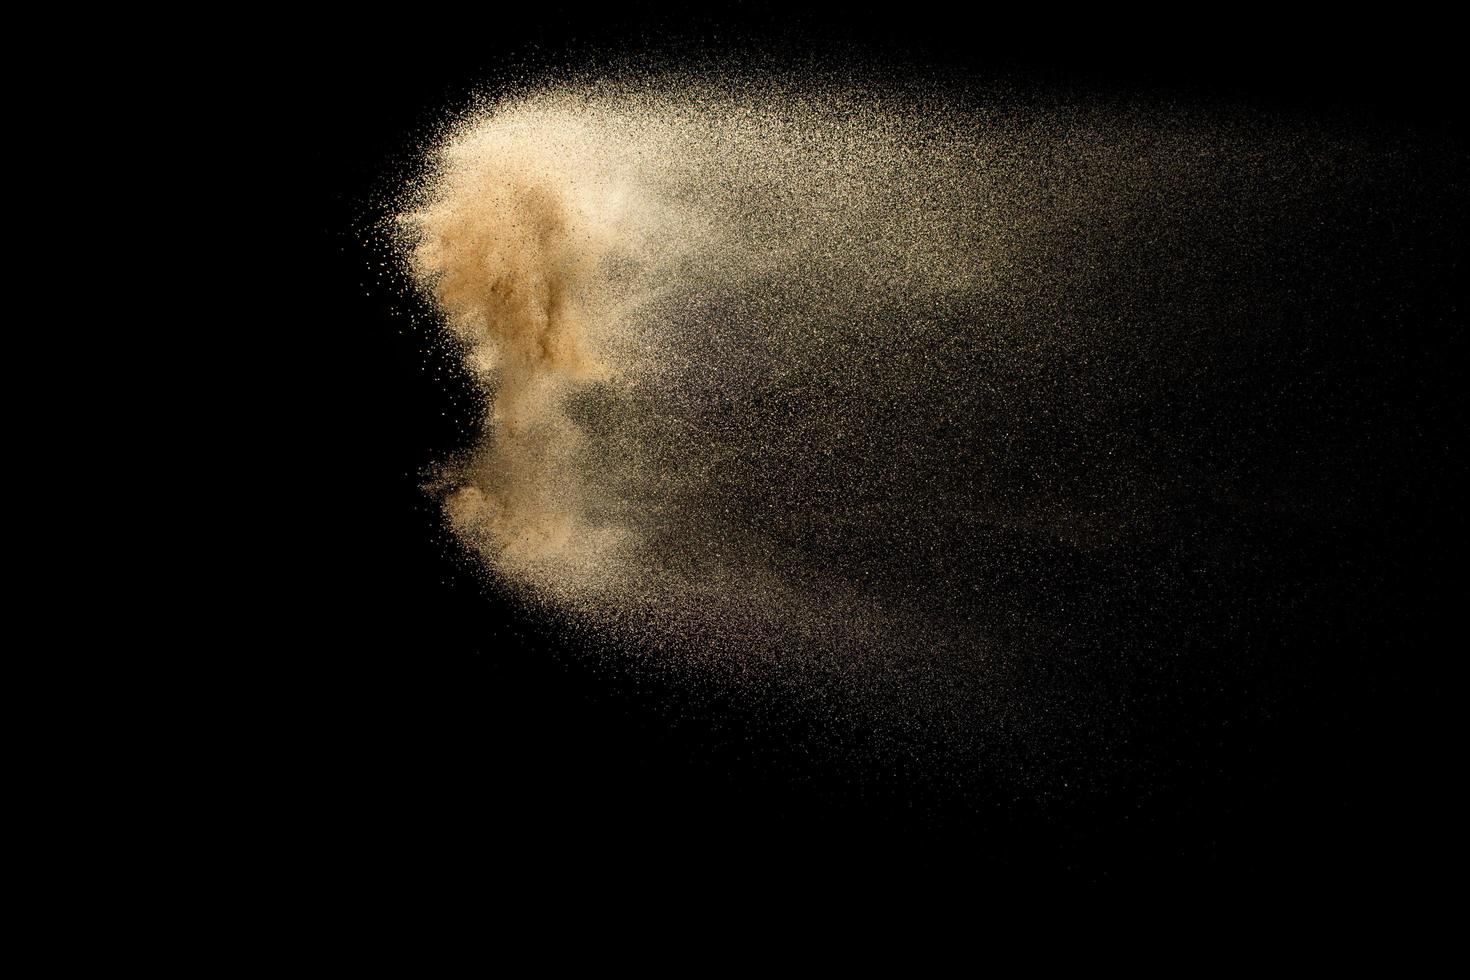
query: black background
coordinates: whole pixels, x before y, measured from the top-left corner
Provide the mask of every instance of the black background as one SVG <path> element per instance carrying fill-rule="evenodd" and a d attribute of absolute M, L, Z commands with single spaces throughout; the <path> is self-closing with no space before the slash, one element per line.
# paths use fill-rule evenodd
<path fill-rule="evenodd" d="M 1300 117 L 1375 125 L 1444 156 L 1459 153 L 1460 119 L 1451 91 L 1450 34 L 1441 24 L 1291 21 L 1241 8 L 1188 22 L 962 12 L 922 6 L 795 12 L 749 3 L 691 17 L 639 6 L 503 8 L 480 18 L 425 13 L 381 25 L 318 25 L 282 35 L 290 119 L 286 162 L 311 174 L 302 242 L 310 263 L 290 287 L 299 316 L 307 401 L 293 423 L 302 445 L 298 535 L 282 560 L 293 587 L 283 639 L 293 661 L 286 697 L 307 724 L 291 749 L 285 821 L 309 854 L 364 884 L 439 890 L 602 865 L 746 876 L 756 867 L 869 870 L 888 865 L 1099 879 L 1320 883 L 1433 877 L 1445 858 L 1452 696 L 1446 680 L 1461 647 L 1449 632 L 1462 593 L 1454 574 L 1461 522 L 1453 507 L 1462 416 L 1453 390 L 1460 346 L 1456 241 L 1464 188 L 1443 187 L 1445 219 L 1413 246 L 1423 262 L 1384 286 L 1385 308 L 1354 311 L 1381 358 L 1358 379 L 1379 398 L 1359 424 L 1382 424 L 1382 522 L 1296 548 L 1277 570 L 1342 568 L 1343 583 L 1304 619 L 1283 620 L 1269 652 L 1283 679 L 1270 712 L 1254 711 L 1248 690 L 1220 689 L 1202 716 L 1153 718 L 1177 764 L 1167 785 L 1125 785 L 1086 801 L 933 793 L 899 773 L 859 781 L 839 753 L 811 752 L 814 721 L 753 716 L 557 641 L 544 625 L 490 596 L 443 533 L 434 505 L 418 488 L 426 465 L 466 443 L 472 404 L 408 300 L 380 272 L 368 232 L 385 199 L 446 111 L 515 77 L 615 61 L 633 51 L 676 60 L 692 52 L 768 64 L 808 51 L 862 52 L 1072 97 L 1147 95 L 1223 102 Z"/>

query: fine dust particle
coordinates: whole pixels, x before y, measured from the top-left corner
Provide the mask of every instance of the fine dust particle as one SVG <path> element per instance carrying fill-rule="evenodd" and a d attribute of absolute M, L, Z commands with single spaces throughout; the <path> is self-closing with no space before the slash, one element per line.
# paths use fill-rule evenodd
<path fill-rule="evenodd" d="M 1174 386 L 1229 375 L 1242 333 L 1273 296 L 1235 290 L 1229 273 L 1291 243 L 1293 207 L 1352 169 L 1351 154 L 1321 137 L 1174 115 L 1078 109 L 1023 113 L 912 112 L 838 91 L 791 92 L 681 80 L 655 85 L 562 85 L 481 108 L 450 128 L 403 199 L 393 232 L 406 265 L 487 394 L 481 447 L 440 481 L 447 521 L 498 578 L 599 635 L 742 676 L 759 674 L 852 698 L 901 733 L 910 723 L 971 741 L 1066 728 L 1096 732 L 1117 708 L 1112 674 L 1078 658 L 1096 645 L 1111 609 L 1141 607 L 1167 589 L 1130 562 L 1142 546 L 1168 538 L 1182 478 L 1215 482 L 1237 496 L 1260 492 L 1224 462 L 1196 465 L 1191 444 L 1165 445 L 1135 424 L 1142 405 L 1160 404 Z M 1086 563 L 1109 588 L 1078 589 L 1065 570 Z"/>

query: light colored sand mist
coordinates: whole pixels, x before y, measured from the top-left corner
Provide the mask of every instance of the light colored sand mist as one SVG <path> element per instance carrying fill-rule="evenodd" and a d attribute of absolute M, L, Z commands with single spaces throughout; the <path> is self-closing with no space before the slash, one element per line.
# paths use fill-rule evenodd
<path fill-rule="evenodd" d="M 770 493 L 745 471 L 769 451 L 793 452 L 790 438 L 823 426 L 832 406 L 820 395 L 834 369 L 857 369 L 876 335 L 912 332 L 915 325 L 888 318 L 920 297 L 926 315 L 974 289 L 985 264 L 975 249 L 983 230 L 956 204 L 958 183 L 970 188 L 954 160 L 945 161 L 930 146 L 905 145 L 896 122 L 869 107 L 834 113 L 792 103 L 753 109 L 750 100 L 633 91 L 545 93 L 511 105 L 497 105 L 461 123 L 441 144 L 430 172 L 398 219 L 413 275 L 440 308 L 491 396 L 484 451 L 458 474 L 444 505 L 454 527 L 498 572 L 561 602 L 611 611 L 615 618 L 719 627 L 748 646 L 755 635 L 798 632 L 813 621 L 809 583 L 791 575 L 801 555 L 782 551 L 780 531 L 733 512 Z M 805 401 L 779 449 L 763 444 L 752 403 L 791 388 Z M 823 585 L 821 605 L 861 592 L 836 581 Z"/>
<path fill-rule="evenodd" d="M 1144 406 L 1165 404 L 1176 378 L 1206 378 L 1254 314 L 1251 299 L 1216 274 L 1272 233 L 1279 209 L 1293 206 L 1343 158 L 1334 147 L 1267 131 L 1106 110 L 983 118 L 933 110 L 909 114 L 852 95 L 721 89 L 685 80 L 660 86 L 556 86 L 473 113 L 446 134 L 397 219 L 405 259 L 490 396 L 481 450 L 449 474 L 444 508 L 454 528 L 502 580 L 611 634 L 709 659 L 807 665 L 815 674 L 861 676 L 910 708 L 973 710 L 1011 653 L 1085 646 L 1090 616 L 1102 623 L 1106 593 L 1068 592 L 1067 562 L 1103 560 L 1115 543 L 1168 534 L 1177 446 L 1158 453 L 1138 434 Z"/>

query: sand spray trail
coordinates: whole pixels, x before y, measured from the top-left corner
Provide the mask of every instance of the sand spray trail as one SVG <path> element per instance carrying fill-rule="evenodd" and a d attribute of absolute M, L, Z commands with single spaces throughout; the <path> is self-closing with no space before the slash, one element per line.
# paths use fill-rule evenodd
<path fill-rule="evenodd" d="M 481 107 L 450 128 L 403 199 L 394 230 L 411 277 L 436 307 L 488 395 L 481 448 L 438 486 L 451 526 L 501 580 L 606 631 L 700 659 L 809 665 L 887 691 L 903 713 L 918 705 L 941 716 L 1015 714 L 994 692 L 1051 676 L 1034 653 L 1096 643 L 1105 612 L 1145 605 L 1157 591 L 1136 556 L 1167 537 L 1185 484 L 1246 498 L 1260 488 L 1185 444 L 1162 451 L 1140 420 L 1184 386 L 1227 375 L 1267 296 L 1241 296 L 1219 272 L 1280 231 L 1296 203 L 1346 177 L 1345 150 L 1318 136 L 1111 110 L 1018 114 L 919 110 L 839 91 L 759 91 L 684 82 L 676 85 L 563 85 Z M 1063 688 L 1106 700 L 1107 678 L 1086 669 L 1035 703 L 1054 703 Z M 1065 570 L 1084 566 L 1117 590 L 1077 590 Z"/>
<path fill-rule="evenodd" d="M 767 538 L 776 530 L 736 515 L 767 494 L 784 498 L 798 488 L 739 485 L 767 451 L 786 455 L 826 424 L 826 378 L 877 334 L 911 329 L 886 318 L 918 301 L 933 312 L 974 290 L 984 266 L 973 216 L 956 208 L 946 162 L 901 145 L 889 126 L 835 122 L 809 109 L 767 114 L 733 102 L 690 105 L 624 95 L 598 100 L 551 93 L 464 122 L 442 145 L 434 169 L 400 219 L 414 276 L 429 292 L 492 395 L 485 450 L 445 500 L 451 522 L 496 568 L 564 601 L 686 606 L 691 592 L 728 607 L 733 576 L 748 594 L 792 584 Z M 774 394 L 791 400 L 790 409 L 741 414 Z M 935 179 L 915 187 L 911 172 L 922 167 Z M 753 603 L 769 611 L 782 601 L 767 594 Z M 761 448 L 749 440 L 772 436 L 786 444 Z"/>

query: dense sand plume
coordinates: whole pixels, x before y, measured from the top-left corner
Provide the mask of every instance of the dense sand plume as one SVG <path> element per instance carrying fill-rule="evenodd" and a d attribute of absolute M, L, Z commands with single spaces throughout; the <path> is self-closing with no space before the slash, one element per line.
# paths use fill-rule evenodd
<path fill-rule="evenodd" d="M 1028 108 L 892 99 L 832 87 L 801 90 L 675 80 L 652 84 L 559 84 L 482 105 L 447 130 L 403 198 L 394 233 L 413 279 L 434 305 L 487 395 L 481 447 L 435 484 L 453 528 L 499 580 L 597 632 L 694 660 L 768 669 L 879 692 L 887 711 L 965 730 L 1067 715 L 1068 724 L 1122 710 L 1117 692 L 1151 644 L 1171 642 L 1224 616 L 1196 595 L 1227 596 L 1241 571 L 1240 528 L 1263 514 L 1288 515 L 1317 504 L 1316 486 L 1333 451 L 1304 428 L 1291 470 L 1273 466 L 1285 439 L 1272 421 L 1300 352 L 1281 319 L 1311 325 L 1312 269 L 1302 261 L 1333 231 L 1320 206 L 1354 193 L 1372 161 L 1361 147 L 1303 128 L 1154 107 Z M 1111 662 L 1097 655 L 1127 627 L 1148 638 Z M 1208 414 L 1228 399 L 1242 411 L 1229 425 Z"/>

